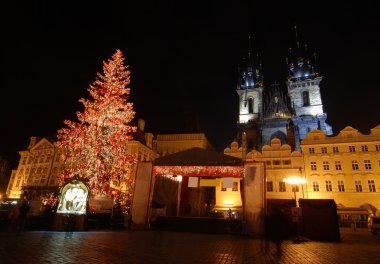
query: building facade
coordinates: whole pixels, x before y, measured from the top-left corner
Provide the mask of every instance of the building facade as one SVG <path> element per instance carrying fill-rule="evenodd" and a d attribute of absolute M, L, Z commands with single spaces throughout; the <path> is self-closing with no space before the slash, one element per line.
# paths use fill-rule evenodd
<path fill-rule="evenodd" d="M 306 138 L 302 141 L 301 146 L 304 158 L 305 168 L 307 179 L 308 197 L 320 199 L 327 198 L 333 198 L 336 202 L 340 210 L 345 211 L 353 210 L 358 212 L 362 209 L 367 209 L 370 214 L 379 215 L 380 205 L 380 126 L 373 128 L 368 135 L 362 134 L 358 130 L 348 126 L 342 130 L 338 135 L 329 137 L 322 130 L 315 130 L 308 133 Z"/>
<path fill-rule="evenodd" d="M 261 151 L 254 150 L 246 154 L 245 161 L 258 161 L 266 163 L 266 190 L 268 199 L 289 199 L 293 198 L 318 199 L 334 199 L 338 207 L 338 212 L 342 221 L 351 221 L 364 222 L 369 215 L 380 215 L 380 126 L 371 129 L 370 134 L 366 135 L 351 127 L 347 127 L 335 136 L 327 136 L 325 132 L 320 130 L 314 130 L 308 133 L 301 143 L 302 152 L 293 151 L 288 144 L 282 144 L 280 139 L 275 138 L 271 140 L 271 144 L 263 146 Z M 234 141 L 229 148 L 224 149 L 225 154 L 240 158 L 244 156 L 244 148 Z M 294 185 L 285 182 L 284 180 L 291 177 L 303 178 L 306 183 Z"/>

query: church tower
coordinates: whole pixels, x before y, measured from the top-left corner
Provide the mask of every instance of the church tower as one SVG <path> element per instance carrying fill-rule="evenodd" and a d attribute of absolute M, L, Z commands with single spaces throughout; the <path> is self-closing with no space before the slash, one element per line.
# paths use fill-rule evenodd
<path fill-rule="evenodd" d="M 296 46 L 294 50 L 290 50 L 290 56 L 287 60 L 288 68 L 288 77 L 287 84 L 288 94 L 290 98 L 293 115 L 292 119 L 295 129 L 295 140 L 296 148 L 300 151 L 300 140 L 306 137 L 307 133 L 315 129 L 320 129 L 328 135 L 332 135 L 332 127 L 326 123 L 327 115 L 323 110 L 323 107 L 320 90 L 320 83 L 322 79 L 316 65 L 315 53 L 313 63 L 307 49 L 307 45 L 301 46 L 298 40 L 297 29 L 295 26 L 296 40 Z"/>
<path fill-rule="evenodd" d="M 237 91 L 239 98 L 239 110 L 238 131 L 238 139 L 246 150 L 257 149 L 260 144 L 261 146 L 260 121 L 262 119 L 263 105 L 263 99 L 262 95 L 264 87 L 263 84 L 263 79 L 261 67 L 258 67 L 258 61 L 254 60 L 251 48 L 251 37 L 249 37 L 249 47 L 248 58 L 244 60 L 244 64 L 239 72 L 239 78 L 237 86 Z"/>

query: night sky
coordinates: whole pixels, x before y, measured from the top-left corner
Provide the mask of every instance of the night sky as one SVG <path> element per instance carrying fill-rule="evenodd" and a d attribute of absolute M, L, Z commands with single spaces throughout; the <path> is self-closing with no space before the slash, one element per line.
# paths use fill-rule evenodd
<path fill-rule="evenodd" d="M 310 50 L 317 53 L 319 70 L 324 77 L 321 86 L 324 109 L 328 116 L 327 122 L 332 126 L 335 135 L 348 124 L 365 133 L 380 123 L 379 99 L 380 43 L 380 17 L 373 1 L 348 2 L 340 1 L 259 1 L 264 3 L 240 4 L 236 1 L 217 1 L 208 4 L 191 1 L 120 1 L 121 3 L 109 1 L 70 4 L 66 1 L 39 0 L 23 5 L 16 3 L 1 10 L 2 39 L 1 50 L 1 104 L 0 155 L 11 160 L 15 166 L 18 159 L 17 151 L 27 148 L 30 136 L 54 136 L 65 119 L 76 120 L 75 111 L 83 109 L 78 99 L 88 97 L 87 88 L 95 79 L 97 72 L 102 70 L 102 61 L 110 58 L 116 49 L 121 49 L 131 70 L 131 97 L 137 117 L 146 119 L 146 131 L 154 134 L 188 132 L 185 125 L 190 120 L 196 120 L 198 130 L 204 132 L 217 151 L 221 151 L 236 137 L 236 123 L 238 118 L 237 69 L 248 50 L 248 36 L 252 34 L 254 52 L 259 54 L 262 60 L 266 87 L 274 82 L 285 83 L 287 71 L 285 61 L 289 48 L 294 45 L 295 39 L 293 26 L 297 24 L 300 43 L 307 43 Z"/>

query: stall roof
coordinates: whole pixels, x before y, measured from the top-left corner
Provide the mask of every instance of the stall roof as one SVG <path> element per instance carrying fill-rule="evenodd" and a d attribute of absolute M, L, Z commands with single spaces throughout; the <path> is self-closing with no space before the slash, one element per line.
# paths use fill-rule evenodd
<path fill-rule="evenodd" d="M 189 149 L 172 154 L 155 159 L 153 163 L 156 166 L 241 166 L 244 164 L 242 159 L 212 151 L 196 147 Z"/>

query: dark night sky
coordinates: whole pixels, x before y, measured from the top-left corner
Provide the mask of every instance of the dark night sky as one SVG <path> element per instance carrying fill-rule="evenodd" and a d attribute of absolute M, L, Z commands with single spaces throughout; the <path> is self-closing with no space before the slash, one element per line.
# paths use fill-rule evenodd
<path fill-rule="evenodd" d="M 180 128 L 185 116 L 197 116 L 201 131 L 205 132 L 217 151 L 221 151 L 235 138 L 238 109 L 236 87 L 238 66 L 247 52 L 248 35 L 254 35 L 254 49 L 262 58 L 266 84 L 285 81 L 286 73 L 285 58 L 294 42 L 293 26 L 297 23 L 300 42 L 306 42 L 311 50 L 316 51 L 320 70 L 324 78 L 321 85 L 321 92 L 328 123 L 332 126 L 335 134 L 349 124 L 365 133 L 380 123 L 378 72 L 380 68 L 380 20 L 374 1 L 363 1 L 351 3 L 344 1 L 287 1 L 260 1 L 265 3 L 240 4 L 236 1 L 216 1 L 211 4 L 197 4 L 193 1 L 128 1 L 80 4 L 70 4 L 66 1 L 39 0 L 22 6 L 18 2 L 1 10 L 2 37 L 1 54 L 1 105 L 0 155 L 15 162 L 18 157 L 17 151 L 26 148 L 30 136 L 52 136 L 63 126 L 63 119 L 75 120 L 75 111 L 80 110 L 79 98 L 88 97 L 87 88 L 101 69 L 103 60 L 108 59 L 116 49 L 122 49 L 132 72 L 131 99 L 135 105 L 136 117 L 146 119 L 146 131 L 156 133 L 186 132 Z"/>

